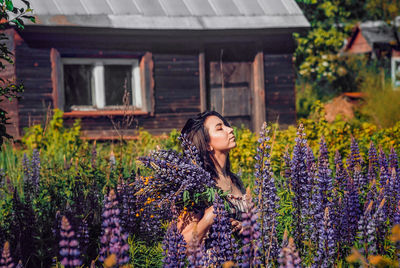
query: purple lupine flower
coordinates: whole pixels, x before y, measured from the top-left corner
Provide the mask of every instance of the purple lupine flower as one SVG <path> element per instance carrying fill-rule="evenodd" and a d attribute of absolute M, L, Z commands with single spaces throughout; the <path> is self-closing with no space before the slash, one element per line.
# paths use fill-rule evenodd
<path fill-rule="evenodd" d="M 390 151 L 389 158 L 389 168 L 392 169 L 394 168 L 396 171 L 397 172 L 399 168 L 398 161 L 398 156 L 394 148 L 392 146 Z"/>
<path fill-rule="evenodd" d="M 183 236 L 177 228 L 177 223 L 174 219 L 170 224 L 164 239 L 162 247 L 164 251 L 163 254 L 164 258 L 163 259 L 163 267 L 166 268 L 185 267 L 186 253 L 186 243 Z"/>
<path fill-rule="evenodd" d="M 386 154 L 385 153 L 382 148 L 381 146 L 379 150 L 379 155 L 378 159 L 380 170 L 383 167 L 387 172 L 389 169 L 389 165 Z"/>
<path fill-rule="evenodd" d="M 340 232 L 341 242 L 346 245 L 351 246 L 354 240 L 358 226 L 358 222 L 361 212 L 359 200 L 358 191 L 354 184 L 353 179 L 349 178 L 346 186 L 346 190 L 343 198 L 342 215 L 340 222 L 340 226 L 341 228 Z"/>
<path fill-rule="evenodd" d="M 335 248 L 334 231 L 332 225 L 331 218 L 330 220 L 329 205 L 325 209 L 324 216 L 319 225 L 319 230 L 318 245 L 317 252 L 315 257 L 313 267 L 332 267 L 334 262 Z"/>
<path fill-rule="evenodd" d="M 59 243 L 61 264 L 65 267 L 76 267 L 81 265 L 79 245 L 78 241 L 75 237 L 75 233 L 72 228 L 69 221 L 68 221 L 67 217 L 63 216 L 61 222 L 60 237 L 61 239 Z"/>
<path fill-rule="evenodd" d="M 189 243 L 187 251 L 188 255 L 189 265 L 188 267 L 193 268 L 200 268 L 205 266 L 205 256 L 206 258 L 204 245 L 202 245 L 198 239 L 197 231 L 195 229 L 193 232 L 193 238 Z"/>
<path fill-rule="evenodd" d="M 368 162 L 369 160 L 368 167 L 368 176 L 369 182 L 376 178 L 379 171 L 378 153 L 374 144 L 371 139 L 370 146 L 368 153 Z"/>
<path fill-rule="evenodd" d="M 82 251 L 85 252 L 89 244 L 89 228 L 87 220 L 84 217 L 80 222 L 79 226 L 78 227 L 77 237 Z"/>
<path fill-rule="evenodd" d="M 275 259 L 278 257 L 279 251 L 278 242 L 276 238 L 277 218 L 278 214 L 277 212 L 279 200 L 270 163 L 270 147 L 268 143 L 269 141 L 269 130 L 265 122 L 260 133 L 259 144 L 257 148 L 255 171 L 255 191 L 257 207 L 260 212 L 260 216 L 261 224 L 260 224 L 262 240 L 263 245 L 261 249 L 263 257 L 267 255 L 269 260 Z M 263 260 L 264 264 L 267 260 Z"/>
<path fill-rule="evenodd" d="M 325 207 L 328 203 L 329 199 L 331 199 L 331 193 L 333 189 L 332 180 L 331 176 L 332 172 L 330 168 L 329 167 L 329 159 L 328 152 L 324 138 L 325 137 L 322 137 L 320 143 L 320 154 L 318 160 L 318 170 L 317 183 L 319 190 L 322 194 L 322 200 L 323 204 L 321 204 Z"/>
<path fill-rule="evenodd" d="M 391 175 L 389 179 L 384 187 L 386 201 L 386 212 L 391 223 L 393 222 L 393 218 L 395 213 L 396 205 L 396 204 L 399 199 L 399 193 L 396 188 L 397 179 L 397 175 L 394 167 L 391 171 Z"/>
<path fill-rule="evenodd" d="M 30 178 L 31 169 L 30 164 L 29 158 L 27 157 L 26 153 L 24 153 L 22 161 L 22 165 L 24 176 L 24 182 Z"/>
<path fill-rule="evenodd" d="M 355 167 L 360 166 L 358 167 L 362 168 L 363 162 L 363 160 L 360 154 L 359 147 L 357 142 L 354 137 L 351 138 L 350 155 L 348 156 L 347 163 L 347 170 L 350 175 L 354 175 L 353 174 L 355 170 Z"/>
<path fill-rule="evenodd" d="M 212 258 L 209 261 L 208 265 L 215 265 L 219 266 L 226 262 L 234 259 L 234 254 L 237 247 L 236 243 L 233 237 L 230 219 L 228 213 L 225 209 L 223 200 L 219 196 L 216 192 L 213 205 L 214 209 L 215 218 L 210 230 L 210 235 L 211 241 L 210 246 L 210 250 Z"/>
<path fill-rule="evenodd" d="M 395 193 L 399 193 L 400 191 L 400 171 L 398 163 L 398 156 L 396 152 L 392 146 L 391 151 L 389 157 L 389 165 L 391 170 L 395 169 L 396 175 L 394 183 L 394 191 Z M 397 194 L 395 199 L 395 203 L 398 203 L 400 200 L 400 195 Z"/>
<path fill-rule="evenodd" d="M 318 169 L 315 186 L 312 192 L 312 203 L 311 207 L 312 217 L 312 221 L 310 222 L 311 236 L 311 240 L 316 242 L 318 245 L 318 240 L 320 236 L 318 227 L 323 220 L 325 207 L 331 206 L 332 193 L 333 189 L 331 174 L 332 172 L 329 166 L 329 158 L 327 149 L 324 137 L 322 137 L 320 143 L 320 154 L 318 158 Z"/>
<path fill-rule="evenodd" d="M 393 219 L 393 225 L 397 225 L 400 224 L 400 200 L 397 204 L 396 202 L 396 208 L 395 213 Z"/>
<path fill-rule="evenodd" d="M 155 173 L 154 175 L 155 179 L 149 181 L 149 183 L 145 189 L 149 189 L 152 195 L 154 190 L 162 190 L 162 194 L 163 194 L 161 202 L 175 203 L 178 200 L 182 200 L 184 192 L 186 191 L 190 193 L 201 193 L 206 191 L 207 187 L 215 187 L 215 182 L 211 177 L 209 173 L 200 166 L 193 162 L 191 158 L 186 157 L 173 150 L 161 150 L 152 153 L 151 157 L 143 157 L 139 159 L 148 167 L 153 169 Z"/>
<path fill-rule="evenodd" d="M 242 213 L 242 229 L 243 227 L 242 237 L 243 245 L 242 250 L 241 261 L 239 264 L 240 267 L 257 267 L 261 265 L 260 256 L 260 250 L 261 246 L 260 238 L 261 234 L 258 222 L 258 212 L 256 206 L 251 204 L 251 208 L 248 213 Z M 248 202 L 252 203 L 251 200 Z"/>
<path fill-rule="evenodd" d="M 363 174 L 360 166 L 358 166 L 354 168 L 353 179 L 354 179 L 354 183 L 357 189 L 361 192 L 363 192 L 365 188 L 366 188 L 368 183 L 368 179 Z"/>
<path fill-rule="evenodd" d="M 384 208 L 386 200 L 383 198 L 374 214 L 375 226 L 374 226 L 376 238 L 377 249 L 376 249 L 378 254 L 384 254 L 385 250 L 384 248 L 384 244 L 387 228 L 386 220 L 387 218 Z"/>
<path fill-rule="evenodd" d="M 11 255 L 10 250 L 10 246 L 8 241 L 7 240 L 4 244 L 1 257 L 0 260 L 0 267 L 5 268 L 10 268 L 14 267 L 14 264 Z"/>
<path fill-rule="evenodd" d="M 346 180 L 348 177 L 348 176 L 343 164 L 341 155 L 339 151 L 337 150 L 336 149 L 334 161 L 335 165 L 335 173 L 334 188 L 338 189 L 338 191 L 343 192 L 346 184 Z"/>
<path fill-rule="evenodd" d="M 311 190 L 312 184 L 308 176 L 306 164 L 307 141 L 305 137 L 304 129 L 302 124 L 300 124 L 297 133 L 296 143 L 293 150 L 293 157 L 291 163 L 291 176 L 292 189 L 294 194 L 293 201 L 293 205 L 295 209 L 294 218 L 294 238 L 297 245 L 299 248 L 302 244 L 304 232 L 308 214 L 310 209 L 309 206 L 309 195 Z"/>
<path fill-rule="evenodd" d="M 365 210 L 363 215 L 360 218 L 358 224 L 357 240 L 361 247 L 360 250 L 361 253 L 367 256 L 369 254 L 373 254 L 371 246 L 373 247 L 375 238 L 374 233 L 375 232 L 371 233 L 371 231 L 375 231 L 374 228 L 371 228 L 371 224 L 374 225 L 373 212 L 373 205 L 374 201 L 371 200 L 368 204 Z"/>
<path fill-rule="evenodd" d="M 186 134 L 181 134 L 178 138 L 181 142 L 181 146 L 183 150 L 184 155 L 189 159 L 191 160 L 199 166 L 203 166 L 203 162 L 201 158 L 198 150 L 196 146 L 193 145 L 191 141 L 187 139 L 187 134 L 185 133 Z"/>
<path fill-rule="evenodd" d="M 119 199 L 119 203 L 121 207 L 121 213 L 120 217 L 121 221 L 121 225 L 124 230 L 129 233 L 133 233 L 137 226 L 136 215 L 137 207 L 136 202 L 134 185 L 129 185 L 126 180 L 122 180 L 117 186 Z"/>
<path fill-rule="evenodd" d="M 109 194 L 105 196 L 104 200 L 104 204 L 102 216 L 102 235 L 100 240 L 101 246 L 99 260 L 103 262 L 108 256 L 113 254 L 116 256 L 118 265 L 123 265 L 129 263 L 129 245 L 127 242 L 128 234 L 123 231 L 121 226 L 119 217 L 120 213 L 120 209 L 118 207 L 118 203 L 115 192 L 114 190 L 110 190 Z"/>
<path fill-rule="evenodd" d="M 296 249 L 295 244 L 293 240 L 294 239 L 290 237 L 288 241 L 288 244 L 282 248 L 278 259 L 279 267 L 282 268 L 300 268 L 301 266 L 301 259 L 300 259 L 298 251 Z"/>
<path fill-rule="evenodd" d="M 378 197 L 378 193 L 377 188 L 376 181 L 375 179 L 370 182 L 370 184 L 369 189 L 366 196 L 366 200 L 372 201 L 376 202 Z M 369 204 L 368 202 L 365 202 L 365 206 L 364 210 L 366 209 Z"/>

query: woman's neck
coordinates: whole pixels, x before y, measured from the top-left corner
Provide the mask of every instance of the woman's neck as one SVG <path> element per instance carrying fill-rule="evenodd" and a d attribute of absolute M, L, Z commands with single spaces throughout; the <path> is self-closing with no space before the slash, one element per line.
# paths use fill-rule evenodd
<path fill-rule="evenodd" d="M 214 163 L 217 173 L 219 177 L 226 177 L 227 175 L 226 169 L 226 165 L 228 154 L 229 153 L 216 151 L 212 155 L 212 159 Z"/>

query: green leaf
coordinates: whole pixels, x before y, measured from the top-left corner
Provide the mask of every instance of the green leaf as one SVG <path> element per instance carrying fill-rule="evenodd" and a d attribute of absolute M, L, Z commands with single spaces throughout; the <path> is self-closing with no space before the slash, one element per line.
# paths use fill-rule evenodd
<path fill-rule="evenodd" d="M 185 204 L 190 198 L 189 191 L 185 190 L 183 193 L 183 200 Z"/>
<path fill-rule="evenodd" d="M 7 10 L 12 12 L 14 8 L 14 6 L 12 0 L 5 0 L 6 2 L 6 8 Z"/>

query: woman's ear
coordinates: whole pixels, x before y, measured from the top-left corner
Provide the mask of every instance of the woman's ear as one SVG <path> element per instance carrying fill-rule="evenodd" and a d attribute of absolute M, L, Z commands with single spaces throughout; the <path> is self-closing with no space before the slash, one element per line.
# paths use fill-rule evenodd
<path fill-rule="evenodd" d="M 210 152 L 214 151 L 213 147 L 210 145 L 209 145 L 207 150 Z"/>

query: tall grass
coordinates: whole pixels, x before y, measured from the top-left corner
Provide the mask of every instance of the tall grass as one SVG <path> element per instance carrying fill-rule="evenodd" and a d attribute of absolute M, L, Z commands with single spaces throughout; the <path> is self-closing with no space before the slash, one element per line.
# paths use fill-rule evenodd
<path fill-rule="evenodd" d="M 396 89 L 393 85 L 391 79 L 388 78 L 383 69 L 369 68 L 364 71 L 362 75 L 362 80 L 360 84 L 360 90 L 366 94 L 365 99 L 365 103 L 361 111 L 368 116 L 371 121 L 381 128 L 391 127 L 400 120 L 400 89 Z"/>

